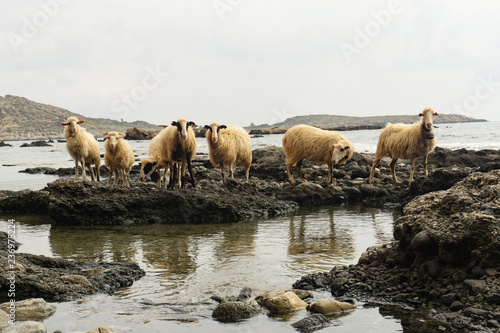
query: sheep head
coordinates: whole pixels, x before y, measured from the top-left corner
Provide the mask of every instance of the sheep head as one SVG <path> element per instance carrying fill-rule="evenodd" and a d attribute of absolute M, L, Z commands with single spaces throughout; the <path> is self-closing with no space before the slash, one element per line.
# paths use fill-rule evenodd
<path fill-rule="evenodd" d="M 121 139 L 125 137 L 125 134 L 124 134 L 120 132 L 113 131 L 111 132 L 107 132 L 103 133 L 103 137 L 108 141 L 109 146 L 111 150 L 115 149 L 116 146 L 119 139 Z"/>
<path fill-rule="evenodd" d="M 186 119 L 181 118 L 176 121 L 172 121 L 171 125 L 174 126 L 176 126 L 180 136 L 183 141 L 187 140 L 187 138 L 188 128 L 191 126 L 196 126 L 196 124 L 195 123 L 191 121 L 187 121 Z"/>
<path fill-rule="evenodd" d="M 68 126 L 69 132 L 73 134 L 74 132 L 75 134 L 78 129 L 78 125 L 80 124 L 82 124 L 86 121 L 82 120 L 79 120 L 75 117 L 69 117 L 66 122 L 62 122 L 60 125 L 64 126 Z"/>
<path fill-rule="evenodd" d="M 218 123 L 214 122 L 209 125 L 205 125 L 204 128 L 205 129 L 211 133 L 211 137 L 212 143 L 216 144 L 218 141 L 218 136 L 219 130 L 224 129 L 228 128 L 227 127 L 226 125 L 219 125 Z"/>
<path fill-rule="evenodd" d="M 434 111 L 429 107 L 428 107 L 422 111 L 419 115 L 419 117 L 422 117 L 422 126 L 424 130 L 428 132 L 432 131 L 433 133 L 433 116 L 439 116 L 439 114 Z M 433 134 L 432 137 L 433 139 Z"/>
<path fill-rule="evenodd" d="M 142 158 L 140 162 L 140 166 L 139 181 L 144 182 L 147 176 L 150 176 L 153 181 L 158 181 L 159 176 L 157 170 L 157 164 L 159 164 L 155 161 L 152 162 L 146 158 Z"/>
<path fill-rule="evenodd" d="M 351 147 L 344 142 L 342 141 L 341 141 L 333 145 L 332 160 L 333 164 L 344 164 L 351 158 L 353 151 L 352 147 Z"/>

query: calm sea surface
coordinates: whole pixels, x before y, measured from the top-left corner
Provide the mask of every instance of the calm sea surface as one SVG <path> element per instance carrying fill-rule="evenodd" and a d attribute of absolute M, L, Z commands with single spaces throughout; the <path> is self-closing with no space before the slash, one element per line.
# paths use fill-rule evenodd
<path fill-rule="evenodd" d="M 263 315 L 235 324 L 223 324 L 211 319 L 211 313 L 216 305 L 209 297 L 213 295 L 227 297 L 236 295 L 246 286 L 263 290 L 290 288 L 295 281 L 305 274 L 330 270 L 333 266 L 356 263 L 361 253 L 368 247 L 392 241 L 393 211 L 390 207 L 372 207 L 364 205 L 341 205 L 314 209 L 304 209 L 291 216 L 243 223 L 192 225 L 161 225 L 122 227 L 63 227 L 51 225 L 49 218 L 42 216 L 0 216 L 0 230 L 7 230 L 7 220 L 12 217 L 16 222 L 18 240 L 23 244 L 18 251 L 62 258 L 97 261 L 137 262 L 148 274 L 142 279 L 112 296 L 104 295 L 88 296 L 84 301 L 59 303 L 56 314 L 44 322 L 50 332 L 59 329 L 65 332 L 83 332 L 105 324 L 111 326 L 118 332 L 296 332 L 289 324 L 308 315 L 305 310 L 287 318 L 273 318 Z M 40 189 L 57 176 L 23 174 L 17 171 L 30 167 L 45 166 L 54 168 L 75 166 L 62 143 L 56 143 L 51 147 L 19 148 L 24 141 L 13 141 L 13 147 L 0 147 L 0 189 Z M 436 131 L 437 146 L 453 149 L 500 149 L 500 122 L 464 124 L 440 124 Z M 359 308 L 348 315 L 333 319 L 337 325 L 320 332 L 403 332 L 400 320 L 379 313 L 378 309 L 357 304 Z M 375 152 L 379 130 L 342 132 L 361 152 Z M 272 135 L 251 139 L 255 148 L 281 144 L 282 135 Z M 149 141 L 131 141 L 135 153 L 139 156 L 147 155 Z M 198 152 L 207 153 L 207 147 L 204 139 L 198 139 Z M 316 299 L 330 297 L 329 293 L 315 293 Z"/>

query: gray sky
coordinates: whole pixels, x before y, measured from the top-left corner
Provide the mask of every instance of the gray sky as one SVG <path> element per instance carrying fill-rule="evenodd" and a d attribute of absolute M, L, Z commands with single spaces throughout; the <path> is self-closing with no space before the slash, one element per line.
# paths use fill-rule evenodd
<path fill-rule="evenodd" d="M 417 114 L 428 106 L 441 113 L 456 113 L 496 121 L 500 120 L 500 2 L 477 0 L 370 1 L 218 0 L 145 0 L 137 1 L 115 0 L 98 1 L 94 0 L 2 0 L 0 7 L 0 95 L 10 94 L 61 107 L 87 116 L 129 120 L 145 120 L 160 125 L 181 117 L 189 118 L 200 126 L 214 121 L 242 126 L 283 121 L 290 116 L 322 113 L 359 116 L 395 114 Z"/>

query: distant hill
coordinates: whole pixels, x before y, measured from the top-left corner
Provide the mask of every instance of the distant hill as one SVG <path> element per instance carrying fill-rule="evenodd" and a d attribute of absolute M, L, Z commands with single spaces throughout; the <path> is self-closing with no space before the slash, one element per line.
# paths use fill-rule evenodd
<path fill-rule="evenodd" d="M 412 123 L 419 120 L 418 115 L 398 115 L 376 116 L 365 117 L 345 116 L 322 114 L 318 114 L 314 115 L 297 116 L 286 119 L 285 121 L 273 124 L 265 124 L 247 127 L 247 129 L 256 129 L 276 127 L 290 128 L 290 127 L 301 124 L 331 128 L 343 126 L 385 126 L 386 122 L 399 123 Z M 479 122 L 487 122 L 483 119 L 478 119 L 456 114 L 440 114 L 440 116 L 434 118 L 434 124 L 445 123 Z"/>
<path fill-rule="evenodd" d="M 22 97 L 7 95 L 4 97 L 0 96 L 0 140 L 28 140 L 58 138 L 62 138 L 63 127 L 59 124 L 64 121 L 70 116 L 74 116 L 85 121 L 83 125 L 88 131 L 98 137 L 104 132 L 113 130 L 125 133 L 127 129 L 135 126 L 146 130 L 153 129 L 157 131 L 158 127 L 143 121 L 127 122 L 122 122 L 115 120 L 100 118 L 91 118 L 54 106 L 35 102 Z"/>

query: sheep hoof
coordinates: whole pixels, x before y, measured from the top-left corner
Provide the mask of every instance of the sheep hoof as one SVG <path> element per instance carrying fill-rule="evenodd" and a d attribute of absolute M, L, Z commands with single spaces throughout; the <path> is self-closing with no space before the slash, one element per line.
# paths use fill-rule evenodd
<path fill-rule="evenodd" d="M 327 187 L 332 188 L 334 187 L 333 183 L 329 183 L 328 185 L 327 183 Z"/>

